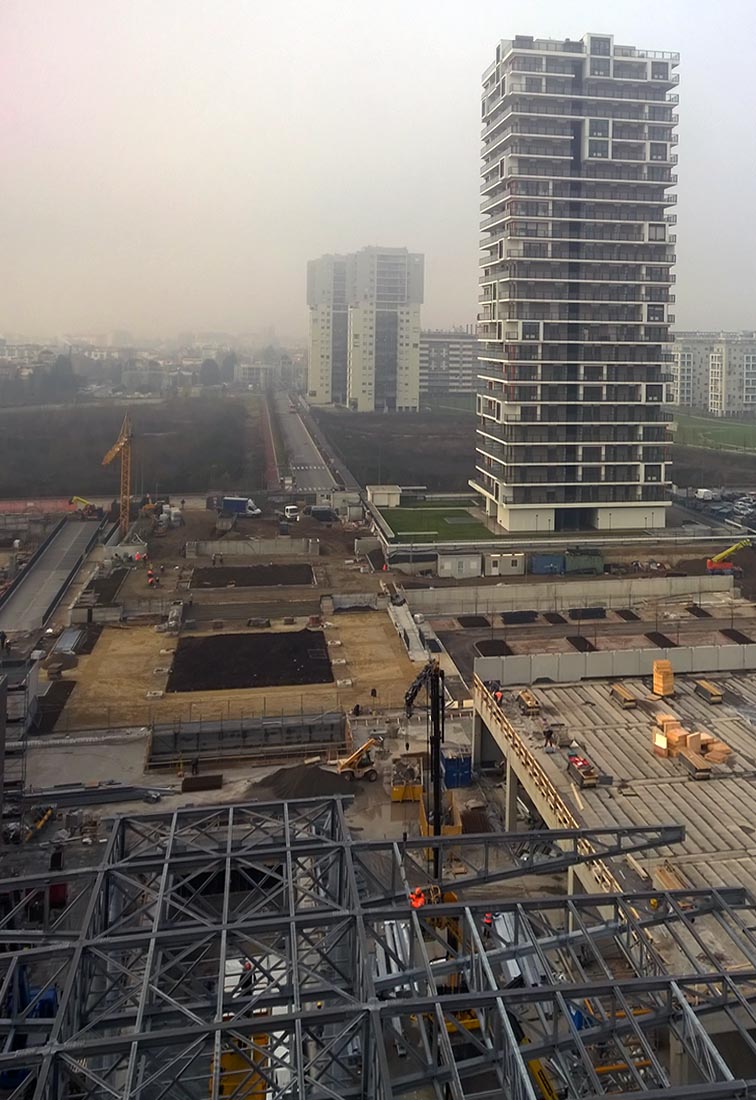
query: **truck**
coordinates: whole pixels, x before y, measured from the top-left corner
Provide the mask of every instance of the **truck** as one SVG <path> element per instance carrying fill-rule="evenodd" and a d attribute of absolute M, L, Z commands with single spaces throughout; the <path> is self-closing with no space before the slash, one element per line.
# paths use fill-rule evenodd
<path fill-rule="evenodd" d="M 255 502 L 251 498 L 241 497 L 227 497 L 223 496 L 221 510 L 225 513 L 229 513 L 233 515 L 243 515 L 255 517 L 262 515 L 262 510 L 256 506 Z"/>

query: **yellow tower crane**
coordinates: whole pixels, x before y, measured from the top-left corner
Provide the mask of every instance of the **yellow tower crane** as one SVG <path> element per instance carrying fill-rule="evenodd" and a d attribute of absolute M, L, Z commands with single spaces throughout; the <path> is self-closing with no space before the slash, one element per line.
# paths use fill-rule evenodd
<path fill-rule="evenodd" d="M 130 515 L 131 489 L 131 452 L 133 433 L 128 412 L 124 418 L 118 439 L 106 454 L 102 462 L 103 466 L 110 464 L 114 459 L 120 455 L 121 461 L 119 526 L 121 537 L 124 538 L 128 532 Z"/>

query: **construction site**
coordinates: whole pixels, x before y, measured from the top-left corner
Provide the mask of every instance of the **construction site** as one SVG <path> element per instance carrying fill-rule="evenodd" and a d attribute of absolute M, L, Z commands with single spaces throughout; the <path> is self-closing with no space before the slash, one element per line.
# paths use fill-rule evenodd
<path fill-rule="evenodd" d="M 309 433 L 306 415 L 284 405 L 279 427 L 291 458 L 311 447 L 300 487 L 264 498 L 136 499 L 131 490 L 132 435 L 127 418 L 106 460 L 119 465 L 121 492 L 115 510 L 77 497 L 53 507 L 31 541 L 29 513 L 4 516 L 11 552 L 26 560 L 0 594 L 3 760 L 0 988 L 1 1100 L 161 1099 L 309 1100 L 408 1097 L 420 1100 L 587 1100 L 601 1096 L 743 1098 L 756 1094 L 756 815 L 750 808 L 756 771 L 756 611 L 740 586 L 753 552 L 747 534 L 731 545 L 719 534 L 623 548 L 566 548 L 492 576 L 480 551 L 477 568 L 438 578 L 390 568 L 364 495 L 339 483 Z"/>

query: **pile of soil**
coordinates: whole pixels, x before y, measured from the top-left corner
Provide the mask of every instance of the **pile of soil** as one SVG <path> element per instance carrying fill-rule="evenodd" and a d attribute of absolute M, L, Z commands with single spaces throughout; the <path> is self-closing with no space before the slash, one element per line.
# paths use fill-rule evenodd
<path fill-rule="evenodd" d="M 250 794 L 258 798 L 271 796 L 283 800 L 289 800 L 325 796 L 355 794 L 360 791 L 362 783 L 348 780 L 335 772 L 329 771 L 315 765 L 295 765 L 281 768 L 266 778 L 251 785 Z"/>
<path fill-rule="evenodd" d="M 458 615 L 458 621 L 461 627 L 466 628 L 486 628 L 490 626 L 490 623 L 488 618 L 482 615 Z"/>

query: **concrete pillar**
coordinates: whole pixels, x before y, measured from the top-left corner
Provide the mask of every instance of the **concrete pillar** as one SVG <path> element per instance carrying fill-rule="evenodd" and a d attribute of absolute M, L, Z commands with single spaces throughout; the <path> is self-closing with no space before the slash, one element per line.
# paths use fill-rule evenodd
<path fill-rule="evenodd" d="M 519 786 L 517 777 L 511 763 L 508 759 L 506 772 L 505 829 L 508 832 L 516 832 L 518 827 L 517 810 L 517 806 Z"/>
<path fill-rule="evenodd" d="M 483 723 L 481 718 L 477 711 L 474 714 L 471 747 L 473 769 L 479 768 L 480 764 L 481 748 L 481 744 L 483 729 Z"/>

